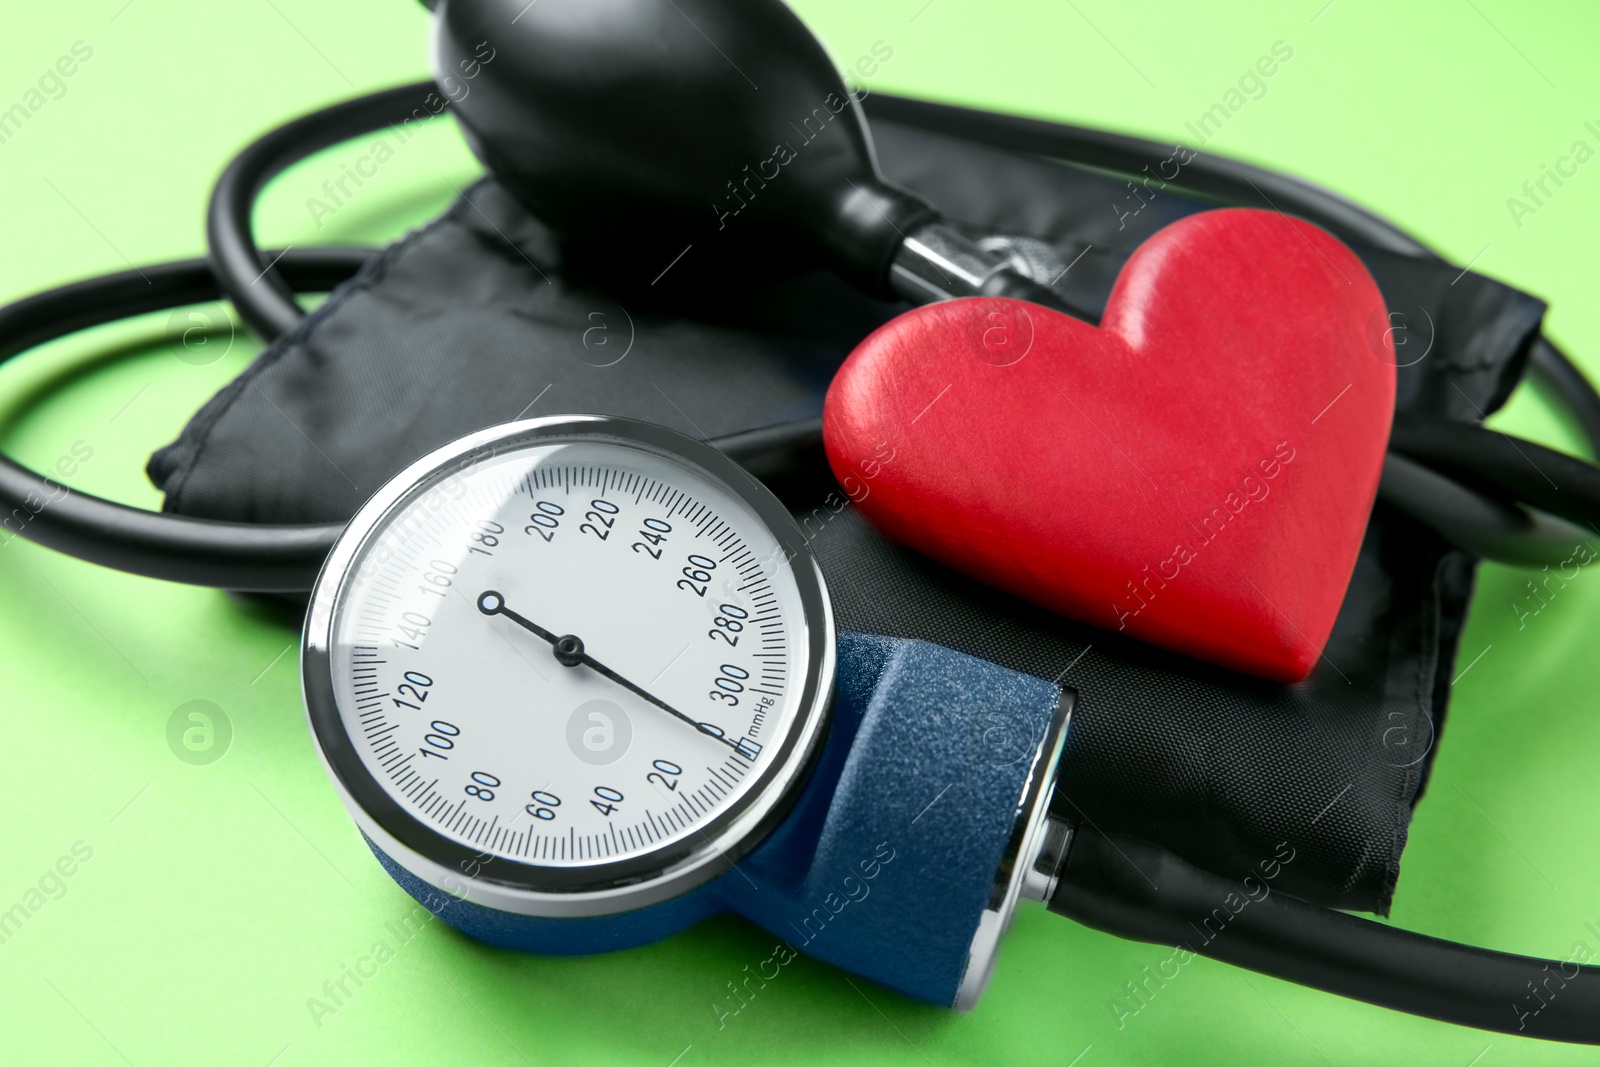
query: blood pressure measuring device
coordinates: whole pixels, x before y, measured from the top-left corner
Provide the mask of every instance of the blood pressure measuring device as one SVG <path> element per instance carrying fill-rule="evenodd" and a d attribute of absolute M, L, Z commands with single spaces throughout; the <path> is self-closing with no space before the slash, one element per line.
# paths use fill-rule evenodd
<path fill-rule="evenodd" d="M 1000 935 L 1022 898 L 1120 937 L 1183 946 L 1237 885 L 1154 845 L 1052 815 L 1050 801 L 1074 696 L 1048 682 L 924 642 L 836 631 L 822 575 L 795 520 L 747 466 L 817 447 L 815 419 L 704 442 L 628 419 L 576 414 L 491 427 L 436 450 L 398 473 L 345 525 L 275 527 L 150 513 L 58 487 L 0 455 L 0 508 L 28 516 L 23 535 L 85 559 L 152 577 L 271 594 L 313 587 L 301 666 L 310 727 L 333 783 L 380 862 L 402 887 L 452 925 L 491 944 L 545 953 L 591 953 L 654 941 L 718 913 L 740 913 L 800 950 L 930 1002 L 970 1008 L 988 980 Z M 836 98 L 842 119 L 742 213 L 749 265 L 826 266 L 876 296 L 923 302 L 955 296 L 1010 296 L 1074 313 L 1027 255 L 974 241 L 878 172 L 864 121 L 818 42 L 778 0 L 439 0 L 435 57 L 442 72 L 478 60 L 475 88 L 452 109 L 474 151 L 523 206 L 565 233 L 679 247 L 710 220 L 701 194 L 770 150 L 765 131 Z M 1550 1039 L 1600 1043 L 1600 971 L 1433 939 L 1271 893 L 1233 916 L 1226 933 L 1192 951 L 1331 992 L 1450 1022 Z M 226 296 L 262 338 L 280 338 L 303 319 L 294 292 L 331 289 L 371 258 L 369 249 L 258 249 L 249 230 L 254 196 L 291 163 L 342 140 L 415 117 L 436 89 L 430 82 L 361 97 L 300 118 L 249 146 L 219 179 L 208 218 L 209 259 L 146 266 L 34 295 L 0 309 L 0 359 L 101 322 Z M 1476 555 L 1523 564 L 1557 561 L 1600 515 L 1600 471 L 1568 456 L 1471 426 L 1411 416 L 1396 421 L 1379 497 Z M 1272 201 L 1341 235 L 1404 256 L 1431 254 L 1391 224 L 1310 184 L 1215 157 L 1195 157 L 1184 178 L 1204 193 L 1241 202 Z M 1159 146 L 1101 132 L 951 111 L 950 131 L 1010 148 L 1135 174 Z M 1542 338 L 1531 359 L 1600 441 L 1600 395 Z M 762 62 L 760 92 L 705 49 L 711 39 Z M 1556 975 L 1561 990 L 1531 1011 L 1507 1010 Z M 1531 455 L 1562 491 L 1528 475 Z M 1452 478 L 1464 466 L 1494 494 Z"/>

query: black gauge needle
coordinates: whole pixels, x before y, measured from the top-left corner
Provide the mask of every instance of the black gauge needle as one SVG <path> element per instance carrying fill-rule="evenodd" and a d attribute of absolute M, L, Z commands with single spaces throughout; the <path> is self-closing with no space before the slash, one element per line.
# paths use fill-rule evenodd
<path fill-rule="evenodd" d="M 700 732 L 723 742 L 747 758 L 751 756 L 738 742 L 728 739 L 721 728 L 709 723 L 700 722 L 674 708 L 600 662 L 587 652 L 581 639 L 571 634 L 559 636 L 509 608 L 500 592 L 491 590 L 481 593 L 476 602 L 480 612 L 487 616 L 501 615 L 550 643 L 556 660 L 566 667 L 586 666 L 662 710 L 694 727 Z"/>

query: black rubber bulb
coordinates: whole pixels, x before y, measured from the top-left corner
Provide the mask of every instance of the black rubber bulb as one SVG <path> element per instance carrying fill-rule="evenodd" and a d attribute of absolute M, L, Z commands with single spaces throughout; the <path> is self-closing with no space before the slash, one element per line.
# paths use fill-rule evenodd
<path fill-rule="evenodd" d="M 531 212 L 565 238 L 606 244 L 620 269 L 645 282 L 669 265 L 660 257 L 693 246 L 684 256 L 719 257 L 735 249 L 743 271 L 787 272 L 806 266 L 827 266 L 874 294 L 888 295 L 888 268 L 906 232 L 939 216 L 927 203 L 885 181 L 878 169 L 864 114 L 819 42 L 780 0 L 441 0 L 437 5 L 436 72 L 471 147 L 497 180 Z"/>

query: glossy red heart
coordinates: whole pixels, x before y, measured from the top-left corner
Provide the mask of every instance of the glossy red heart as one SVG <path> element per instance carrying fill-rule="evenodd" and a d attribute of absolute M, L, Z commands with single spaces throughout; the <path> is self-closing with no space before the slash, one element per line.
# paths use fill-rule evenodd
<path fill-rule="evenodd" d="M 1270 680 L 1299 681 L 1316 665 L 1344 597 L 1377 488 L 1394 407 L 1395 361 L 1384 306 L 1376 285 L 1353 252 L 1323 230 L 1272 212 L 1230 209 L 1197 214 L 1166 227 L 1140 246 L 1119 275 L 1100 328 L 1040 306 L 1002 299 L 965 299 L 921 307 L 882 326 L 856 348 L 831 384 L 825 408 L 825 441 L 835 476 L 872 522 L 891 537 L 970 576 L 1077 619 Z"/>

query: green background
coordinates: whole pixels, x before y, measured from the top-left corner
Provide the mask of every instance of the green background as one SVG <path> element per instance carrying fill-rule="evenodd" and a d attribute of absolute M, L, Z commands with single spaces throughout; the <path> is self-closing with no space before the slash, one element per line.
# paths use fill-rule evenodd
<path fill-rule="evenodd" d="M 433 923 L 404 945 L 386 928 L 413 908 L 368 854 L 318 767 L 301 715 L 292 628 L 271 613 L 216 593 L 119 575 L 16 541 L 0 546 L 0 911 L 21 900 L 77 841 L 93 855 L 0 951 L 0 1059 L 26 1063 L 639 1063 L 1058 1063 L 1232 1062 L 1481 1065 L 1596 1062 L 1596 1053 L 1457 1029 L 1341 1000 L 1202 960 L 1192 963 L 1119 1031 L 1110 1003 L 1168 950 L 1120 942 L 1030 909 L 1015 923 L 987 998 L 967 1017 L 924 1006 L 802 958 L 719 1030 L 710 1006 L 771 950 L 772 938 L 735 920 L 716 921 L 655 946 L 601 958 L 553 960 L 488 951 Z M 1211 143 L 1211 149 L 1305 174 L 1388 214 L 1450 256 L 1550 300 L 1549 333 L 1600 374 L 1600 162 L 1592 162 L 1519 228 L 1505 201 L 1600 123 L 1599 16 L 1593 7 L 1466 0 L 1400 6 L 1365 0 L 1210 5 L 1100 0 L 797 0 L 800 14 L 846 63 L 882 39 L 896 50 L 870 87 L 1175 138 L 1280 39 L 1295 55 Z M 17 101 L 78 40 L 94 54 L 0 151 L 0 297 L 7 299 L 104 270 L 202 253 L 204 197 L 227 158 L 258 132 L 317 105 L 426 74 L 426 13 L 406 0 L 100 0 L 8 5 L 0 41 L 0 110 Z M 1567 958 L 1580 942 L 1600 953 L 1600 720 L 1592 635 L 1600 614 L 1600 578 L 1584 573 L 1518 626 L 1526 575 L 1485 566 L 1431 789 L 1415 819 L 1393 918 L 1406 927 L 1503 948 Z M 178 343 L 188 317 L 152 316 L 54 344 L 0 371 L 4 446 L 42 469 L 81 443 L 94 451 L 70 484 L 145 507 L 160 504 L 141 465 L 255 350 L 248 334 L 214 336 L 200 356 Z M 258 217 L 264 243 L 385 241 L 440 210 L 477 169 L 448 123 L 437 123 L 401 150 L 351 202 L 317 226 L 304 202 L 364 146 L 315 157 L 271 186 Z M 210 766 L 181 762 L 166 740 L 169 717 L 191 699 L 214 702 L 232 725 L 231 747 Z M 315 1021 L 306 1002 L 383 939 L 395 953 L 336 1013 Z M 1497 424 L 1571 449 L 1571 429 L 1526 389 Z"/>

